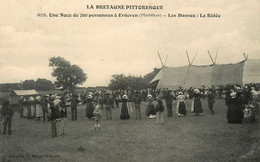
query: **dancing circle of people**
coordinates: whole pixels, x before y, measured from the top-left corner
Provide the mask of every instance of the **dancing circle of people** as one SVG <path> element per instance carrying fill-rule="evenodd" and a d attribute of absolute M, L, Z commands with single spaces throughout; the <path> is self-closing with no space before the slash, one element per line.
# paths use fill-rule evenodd
<path fill-rule="evenodd" d="M 217 96 L 225 98 L 225 103 L 228 107 L 227 112 L 227 117 L 228 123 L 241 123 L 242 120 L 253 116 L 257 107 L 259 107 L 259 91 L 256 90 L 255 86 L 229 86 L 221 91 L 225 94 L 218 94 L 218 90 L 213 86 L 207 89 L 191 88 L 189 90 L 180 88 L 176 90 L 161 89 L 151 90 L 152 89 L 137 91 L 126 90 L 108 91 L 102 91 L 74 94 L 59 94 L 40 96 L 22 96 L 19 102 L 20 106 L 19 112 L 21 118 L 32 119 L 44 122 L 50 121 L 52 133 L 52 137 L 58 137 L 56 123 L 60 121 L 61 125 L 59 135 L 65 135 L 65 128 L 67 120 L 67 108 L 71 108 L 71 121 L 77 121 L 77 109 L 78 105 L 86 104 L 85 116 L 89 120 L 95 120 L 95 131 L 100 131 L 101 127 L 100 121 L 102 116 L 101 111 L 105 110 L 107 120 L 112 120 L 112 108 L 120 108 L 120 119 L 125 120 L 130 119 L 130 114 L 135 114 L 135 119 L 138 120 L 142 118 L 141 111 L 141 102 L 145 102 L 146 109 L 145 114 L 148 119 L 156 119 L 156 124 L 164 124 L 164 106 L 163 101 L 165 101 L 167 112 L 167 117 L 173 117 L 173 100 L 177 100 L 176 109 L 176 113 L 178 117 L 185 117 L 187 113 L 186 99 L 192 99 L 190 112 L 198 116 L 203 113 L 201 98 L 208 97 L 208 107 L 211 115 L 215 114 L 213 107 L 215 100 Z M 3 102 L 3 107 L 1 110 L 4 120 L 4 129 L 3 134 L 5 134 L 8 127 L 8 134 L 11 134 L 11 123 L 14 112 L 10 107 L 10 101 Z"/>

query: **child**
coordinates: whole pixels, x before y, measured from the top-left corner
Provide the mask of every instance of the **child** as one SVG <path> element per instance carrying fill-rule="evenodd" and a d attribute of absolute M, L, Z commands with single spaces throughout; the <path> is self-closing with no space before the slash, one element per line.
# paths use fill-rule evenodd
<path fill-rule="evenodd" d="M 95 131 L 100 130 L 100 125 L 101 113 L 100 107 L 101 109 L 101 107 L 98 103 L 95 107 L 95 109 L 93 113 L 95 121 L 96 121 L 95 124 Z"/>
<path fill-rule="evenodd" d="M 156 106 L 156 116 L 157 120 L 156 118 L 156 124 L 164 124 L 163 114 L 164 110 L 164 107 L 162 102 L 159 98 L 158 100 L 158 104 Z"/>

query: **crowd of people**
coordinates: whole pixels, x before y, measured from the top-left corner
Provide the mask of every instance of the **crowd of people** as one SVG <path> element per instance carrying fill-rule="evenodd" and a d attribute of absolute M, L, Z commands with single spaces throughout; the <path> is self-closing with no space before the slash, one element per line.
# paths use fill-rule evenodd
<path fill-rule="evenodd" d="M 145 115 L 150 119 L 156 118 L 156 124 L 164 124 L 164 113 L 165 109 L 163 103 L 165 102 L 167 113 L 167 117 L 173 117 L 173 100 L 177 100 L 176 111 L 177 116 L 184 117 L 187 115 L 186 99 L 192 99 L 191 106 L 191 112 L 198 116 L 203 112 L 201 98 L 207 98 L 208 102 L 208 107 L 212 115 L 215 114 L 213 106 L 215 102 L 215 99 L 225 99 L 225 103 L 228 107 L 227 112 L 227 117 L 228 123 L 241 123 L 243 118 L 243 111 L 245 111 L 246 105 L 250 104 L 257 108 L 259 100 L 259 84 L 252 84 L 242 86 L 237 85 L 227 86 L 205 88 L 203 85 L 202 88 L 190 88 L 188 89 L 180 87 L 177 89 L 158 89 L 154 90 L 150 89 L 137 91 L 129 89 L 125 90 L 107 91 L 109 90 L 100 91 L 76 93 L 51 94 L 42 96 L 22 96 L 19 102 L 20 106 L 19 112 L 21 118 L 32 119 L 39 121 L 46 122 L 50 121 L 52 133 L 52 137 L 57 137 L 58 135 L 65 135 L 65 128 L 67 120 L 67 112 L 70 107 L 71 111 L 71 121 L 77 121 L 77 109 L 78 105 L 86 105 L 85 115 L 88 120 L 95 120 L 95 129 L 96 131 L 100 130 L 101 109 L 105 111 L 107 120 L 112 120 L 112 108 L 120 108 L 120 114 L 119 118 L 122 120 L 130 119 L 130 114 L 135 114 L 135 119 L 137 120 L 142 118 L 141 109 L 141 102 L 145 102 L 146 108 Z M 10 107 L 9 101 L 5 101 L 2 106 L 1 113 L 4 119 L 4 129 L 3 134 L 5 134 L 8 127 L 8 134 L 11 134 L 11 123 L 14 112 Z M 61 121 L 61 130 L 57 133 L 56 123 Z"/>

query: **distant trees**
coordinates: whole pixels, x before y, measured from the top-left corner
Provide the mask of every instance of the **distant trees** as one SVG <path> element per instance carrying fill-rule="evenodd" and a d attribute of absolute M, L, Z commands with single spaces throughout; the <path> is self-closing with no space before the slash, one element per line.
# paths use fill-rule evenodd
<path fill-rule="evenodd" d="M 9 92 L 13 90 L 21 90 L 22 88 L 22 84 L 18 83 L 6 83 L 4 84 L 0 84 L 0 92 Z M 0 97 L 1 99 L 1 95 Z"/>
<path fill-rule="evenodd" d="M 118 74 L 112 75 L 112 79 L 110 80 L 109 89 L 114 90 L 125 90 L 129 88 L 134 90 L 138 90 L 145 89 L 149 87 L 151 87 L 151 85 L 149 85 L 149 83 L 155 76 L 160 70 L 159 68 L 154 68 L 152 72 L 150 73 L 149 73 L 143 77 L 141 76 L 130 76 L 132 75 L 126 76 L 122 74 Z"/>
<path fill-rule="evenodd" d="M 36 81 L 32 80 L 33 79 L 29 80 L 26 80 L 24 81 L 22 86 L 24 90 L 34 89 L 40 91 L 44 91 L 53 90 L 55 89 L 54 85 L 50 80 L 38 78 Z"/>
<path fill-rule="evenodd" d="M 52 77 L 56 77 L 56 81 L 54 83 L 57 88 L 66 89 L 73 91 L 76 87 L 76 85 L 81 84 L 82 84 L 86 81 L 87 77 L 87 73 L 86 75 L 81 68 L 77 65 L 71 65 L 70 62 L 61 57 L 53 57 L 49 59 L 49 66 L 53 67 Z"/>
<path fill-rule="evenodd" d="M 54 84 L 49 80 L 45 79 L 42 79 L 38 78 L 35 83 L 36 88 L 34 89 L 41 91 L 43 91 L 54 90 L 55 88 Z"/>
<path fill-rule="evenodd" d="M 29 90 L 34 89 L 38 91 L 45 91 L 54 90 L 55 88 L 53 83 L 52 82 L 52 81 L 46 79 L 38 78 L 36 81 L 32 79 L 28 80 L 23 81 L 25 82 L 19 83 L 12 83 L 0 84 L 0 92 L 9 92 L 13 90 Z"/>

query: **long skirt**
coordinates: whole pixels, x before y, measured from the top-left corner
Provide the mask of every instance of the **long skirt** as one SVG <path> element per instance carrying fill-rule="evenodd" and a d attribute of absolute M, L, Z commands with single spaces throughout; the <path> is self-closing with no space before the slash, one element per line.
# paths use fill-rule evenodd
<path fill-rule="evenodd" d="M 227 115 L 228 123 L 241 123 L 242 121 L 243 115 L 243 111 L 237 106 L 239 105 L 234 104 L 230 104 L 229 106 L 228 104 L 228 108 Z"/>
<path fill-rule="evenodd" d="M 41 105 L 37 104 L 36 107 L 36 118 L 40 118 L 44 115 L 42 115 L 42 110 Z"/>
<path fill-rule="evenodd" d="M 200 113 L 203 113 L 202 105 L 200 100 L 198 99 L 196 100 L 194 100 L 192 104 L 192 111 L 190 112 L 198 114 Z"/>
<path fill-rule="evenodd" d="M 28 119 L 30 119 L 32 114 L 31 107 L 32 106 L 27 106 L 26 110 L 27 108 L 27 112 L 26 117 Z"/>
<path fill-rule="evenodd" d="M 178 110 L 179 114 L 186 115 L 187 114 L 186 109 L 186 107 L 184 102 L 180 102 L 179 105 L 179 106 Z"/>
<path fill-rule="evenodd" d="M 122 106 L 120 114 L 120 119 L 130 119 L 129 111 L 128 110 L 127 103 L 122 103 Z"/>
<path fill-rule="evenodd" d="M 93 115 L 94 109 L 94 104 L 92 103 L 87 103 L 86 110 L 86 116 L 89 120 L 90 119 L 95 116 Z"/>
<path fill-rule="evenodd" d="M 26 117 L 27 115 L 27 107 L 25 106 L 23 106 L 23 117 Z"/>
<path fill-rule="evenodd" d="M 34 118 L 35 118 L 36 112 L 35 113 L 35 108 L 32 104 L 31 106 L 31 117 Z"/>

